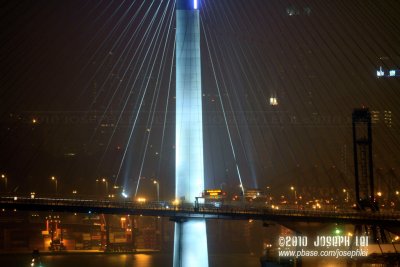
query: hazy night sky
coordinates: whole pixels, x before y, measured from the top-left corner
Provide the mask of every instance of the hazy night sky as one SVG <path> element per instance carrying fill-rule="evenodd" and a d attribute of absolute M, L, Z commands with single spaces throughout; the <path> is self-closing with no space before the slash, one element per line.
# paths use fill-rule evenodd
<path fill-rule="evenodd" d="M 373 131 L 373 146 L 375 166 L 384 175 L 393 167 L 397 176 L 400 168 L 400 107 L 400 78 L 376 77 L 378 67 L 400 69 L 400 2 L 395 0 L 329 1 L 232 0 L 202 0 L 202 62 L 206 183 L 208 187 L 221 187 L 235 191 L 239 185 L 220 102 L 224 105 L 238 163 L 246 187 L 271 185 L 285 191 L 289 185 L 343 188 L 353 186 L 351 113 L 354 108 L 365 106 L 379 113 Z M 60 192 L 67 193 L 78 187 L 83 194 L 96 194 L 95 178 L 108 177 L 111 182 L 133 189 L 142 167 L 143 191 L 154 193 L 154 187 L 149 181 L 151 177 L 160 180 L 161 195 L 170 199 L 174 194 L 174 76 L 173 56 L 174 20 L 171 1 L 102 1 L 39 0 L 35 1 L 7 1 L 0 5 L 1 36 L 0 123 L 0 171 L 9 176 L 9 189 L 22 193 L 34 191 L 45 194 L 54 189 L 49 176 L 59 176 Z M 382 178 L 377 183 L 384 188 L 388 186 L 389 174 Z M 270 106 L 270 97 L 277 97 L 278 106 Z"/>

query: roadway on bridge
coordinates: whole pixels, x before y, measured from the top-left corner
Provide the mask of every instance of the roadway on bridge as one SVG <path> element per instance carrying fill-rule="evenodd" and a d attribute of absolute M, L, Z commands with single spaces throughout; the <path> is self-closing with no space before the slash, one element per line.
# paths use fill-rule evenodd
<path fill-rule="evenodd" d="M 129 214 L 134 215 L 170 217 L 173 220 L 183 220 L 199 218 L 210 219 L 245 220 L 253 220 L 283 222 L 311 222 L 342 223 L 374 225 L 396 226 L 400 225 L 400 211 L 381 211 L 377 212 L 359 211 L 351 209 L 347 210 L 300 209 L 288 208 L 273 209 L 261 204 L 256 204 L 244 203 L 239 201 L 221 205 L 217 207 L 211 204 L 199 204 L 195 207 L 194 203 L 181 203 L 179 204 L 167 201 L 149 202 L 141 202 L 125 200 L 105 200 L 83 199 L 61 198 L 31 198 L 15 196 L 0 197 L 0 208 L 8 210 L 13 209 L 19 210 L 34 211 L 72 212 L 83 213 Z"/>

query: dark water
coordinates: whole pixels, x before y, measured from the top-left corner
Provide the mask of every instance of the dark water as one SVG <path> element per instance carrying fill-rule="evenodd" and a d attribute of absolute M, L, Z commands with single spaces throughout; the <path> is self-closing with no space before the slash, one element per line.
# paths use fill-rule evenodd
<path fill-rule="evenodd" d="M 172 255 L 166 254 L 137 254 L 133 255 L 117 254 L 109 254 L 105 255 L 93 254 L 85 254 L 83 255 L 42 255 L 41 258 L 43 267 L 100 267 L 104 266 L 121 267 L 165 267 L 172 266 Z M 259 258 L 248 254 L 224 254 L 220 255 L 210 255 L 209 260 L 209 267 L 260 267 Z M 30 266 L 31 256 L 32 255 L 25 254 L 21 255 L 0 255 L 0 267 L 19 267 Z"/>

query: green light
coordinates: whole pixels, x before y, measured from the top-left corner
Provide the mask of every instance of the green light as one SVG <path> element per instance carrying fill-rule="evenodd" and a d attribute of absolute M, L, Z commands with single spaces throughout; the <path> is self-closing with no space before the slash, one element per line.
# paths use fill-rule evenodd
<path fill-rule="evenodd" d="M 340 229 L 336 228 L 334 232 L 335 232 L 336 236 L 337 235 L 341 234 L 342 231 Z"/>

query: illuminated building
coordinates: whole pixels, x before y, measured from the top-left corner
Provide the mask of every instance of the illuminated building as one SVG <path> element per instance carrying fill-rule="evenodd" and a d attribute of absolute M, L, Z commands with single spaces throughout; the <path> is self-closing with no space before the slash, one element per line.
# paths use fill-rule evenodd
<path fill-rule="evenodd" d="M 379 111 L 374 110 L 372 111 L 371 112 L 371 122 L 374 124 L 383 122 L 384 123 L 386 127 L 391 128 L 392 126 L 392 111 L 390 110 L 385 110 L 381 112 Z"/>
<path fill-rule="evenodd" d="M 392 112 L 389 110 L 385 110 L 384 113 L 384 123 L 385 123 L 387 127 L 391 128 L 392 126 Z"/>
<path fill-rule="evenodd" d="M 286 14 L 289 16 L 310 16 L 312 11 L 310 7 L 308 6 L 301 7 L 299 6 L 295 6 L 293 5 L 286 8 Z"/>
<path fill-rule="evenodd" d="M 388 69 L 386 70 L 384 69 L 380 66 L 378 70 L 376 72 L 377 77 L 400 77 L 400 70 L 398 69 Z"/>
<path fill-rule="evenodd" d="M 400 63 L 400 57 L 391 55 L 389 56 L 383 56 L 379 58 L 379 67 L 376 71 L 376 77 L 379 78 L 391 78 L 400 77 L 400 71 L 399 67 Z"/>
<path fill-rule="evenodd" d="M 376 111 L 372 110 L 374 111 L 371 111 L 371 122 L 374 123 L 374 124 L 379 122 L 379 120 L 380 112 L 375 110 Z"/>
<path fill-rule="evenodd" d="M 197 0 L 177 0 L 176 5 L 177 8 L 176 13 L 176 161 L 175 178 L 176 186 L 175 190 L 176 198 L 183 202 L 194 202 L 196 197 L 200 197 L 204 188 L 203 138 L 202 111 L 201 71 L 200 58 L 200 32 L 198 2 Z M 175 223 L 174 254 L 173 266 L 208 267 L 208 258 L 206 228 L 206 224 L 204 219 L 192 219 L 187 221 L 179 221 Z"/>
<path fill-rule="evenodd" d="M 276 97 L 270 97 L 270 98 L 269 102 L 271 106 L 277 106 L 278 105 L 278 101 Z"/>

